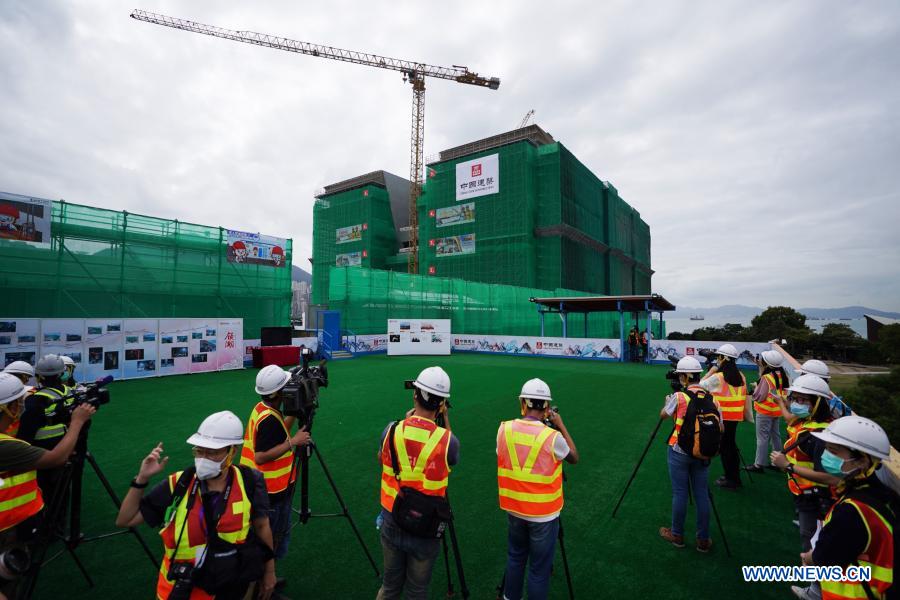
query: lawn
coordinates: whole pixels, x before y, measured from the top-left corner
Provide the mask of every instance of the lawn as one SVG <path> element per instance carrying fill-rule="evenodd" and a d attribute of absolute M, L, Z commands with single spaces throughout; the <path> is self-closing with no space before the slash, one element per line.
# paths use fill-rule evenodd
<path fill-rule="evenodd" d="M 379 468 L 375 460 L 379 436 L 388 420 L 399 418 L 411 405 L 411 394 L 401 384 L 427 365 L 441 364 L 452 377 L 452 426 L 461 443 L 461 459 L 449 482 L 464 567 L 472 599 L 493 598 L 505 561 L 505 515 L 497 508 L 495 438 L 499 421 L 518 416 L 517 392 L 524 381 L 535 376 L 547 381 L 582 457 L 578 465 L 568 466 L 563 519 L 576 596 L 583 598 L 751 599 L 791 597 L 787 584 L 749 584 L 742 581 L 740 565 L 796 564 L 800 543 L 783 475 L 769 471 L 736 493 L 714 490 L 714 498 L 734 556 L 726 556 L 720 532 L 712 523 L 713 551 L 705 556 L 689 548 L 678 550 L 658 539 L 657 528 L 669 523 L 671 497 L 663 446 L 671 428 L 664 424 L 615 519 L 609 516 L 654 426 L 668 386 L 662 367 L 564 359 L 456 354 L 449 357 L 366 357 L 329 364 L 331 386 L 323 391 L 313 435 L 380 569 L 381 553 L 375 519 L 378 512 Z M 191 464 L 190 447 L 184 442 L 208 413 L 229 408 L 245 421 L 257 399 L 251 388 L 256 370 L 237 371 L 118 382 L 111 385 L 112 401 L 95 416 L 89 446 L 118 493 L 124 494 L 143 457 L 161 440 L 170 456 L 170 471 Z M 314 519 L 293 529 L 290 553 L 277 570 L 290 579 L 286 593 L 292 598 L 374 598 L 379 584 L 345 519 Z M 36 598 L 152 598 L 157 573 L 132 536 L 126 535 L 84 544 L 76 550 L 97 583 L 90 591 L 70 557 L 63 555 L 43 569 Z M 83 529 L 88 536 L 113 530 L 116 510 L 90 470 L 84 476 Z M 311 505 L 313 512 L 335 512 L 339 507 L 317 463 L 311 466 Z M 446 597 L 446 576 L 442 562 L 436 563 L 431 589 L 433 598 Z M 739 427 L 739 444 L 751 461 L 755 444 L 752 424 Z M 567 598 L 559 551 L 550 597 Z M 162 545 L 155 532 L 144 526 L 139 530 L 158 556 Z M 693 512 L 689 510 L 686 535 L 694 536 Z M 717 459 L 710 470 L 712 480 L 722 472 Z"/>

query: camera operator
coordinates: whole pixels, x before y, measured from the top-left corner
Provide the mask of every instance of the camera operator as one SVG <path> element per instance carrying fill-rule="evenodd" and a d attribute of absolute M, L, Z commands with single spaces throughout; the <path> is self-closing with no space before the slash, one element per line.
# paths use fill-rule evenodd
<path fill-rule="evenodd" d="M 810 434 L 826 445 L 820 461 L 827 472 L 840 479 L 837 489 L 838 499 L 827 515 L 814 548 L 800 555 L 804 565 L 839 566 L 845 569 L 851 565 L 871 567 L 871 579 L 866 582 L 821 581 L 822 597 L 826 599 L 855 598 L 898 598 L 897 586 L 893 584 L 893 571 L 895 559 L 895 528 L 898 524 L 897 515 L 900 510 L 900 498 L 874 475 L 883 460 L 888 460 L 891 450 L 888 437 L 882 428 L 871 420 L 857 416 L 846 416 L 831 422 L 824 431 L 815 431 Z M 809 591 L 793 586 L 792 591 L 801 598 L 811 597 Z"/>
<path fill-rule="evenodd" d="M 783 448 L 780 433 L 779 420 L 782 415 L 781 406 L 778 400 L 784 397 L 785 391 L 789 384 L 787 375 L 782 367 L 784 359 L 780 352 L 773 350 L 767 350 L 758 355 L 756 359 L 760 377 L 752 394 L 753 406 L 755 411 L 756 439 L 757 444 L 754 464 L 746 467 L 747 471 L 754 473 L 763 473 L 770 450 L 779 451 Z"/>
<path fill-rule="evenodd" d="M 677 548 L 684 548 L 684 524 L 691 488 L 696 506 L 696 550 L 703 553 L 709 552 L 712 545 L 709 528 L 710 502 L 708 488 L 708 476 L 709 460 L 699 459 L 686 452 L 679 443 L 679 437 L 688 409 L 688 404 L 704 394 L 707 398 L 711 395 L 698 384 L 702 368 L 698 360 L 689 356 L 679 359 L 673 373 L 677 379 L 673 386 L 676 392 L 666 397 L 666 402 L 660 413 L 660 419 L 673 418 L 674 427 L 668 441 L 667 459 L 672 489 L 672 516 L 671 527 L 661 527 L 658 534 Z M 720 433 L 724 429 L 720 410 Z M 713 395 L 712 401 L 717 409 L 718 403 Z"/>
<path fill-rule="evenodd" d="M 288 492 L 290 485 L 296 478 L 296 473 L 293 469 L 294 447 L 310 444 L 310 434 L 303 428 L 292 436 L 290 432 L 290 425 L 293 421 L 292 417 L 285 418 L 280 410 L 282 403 L 281 391 L 291 378 L 290 374 L 277 365 L 269 365 L 260 370 L 256 378 L 255 391 L 262 397 L 252 410 L 246 429 L 240 463 L 259 470 L 264 476 L 269 502 L 269 521 L 275 543 L 275 560 L 282 560 L 288 552 L 290 535 L 291 499 Z M 279 578 L 278 586 L 283 585 L 284 580 Z"/>
<path fill-rule="evenodd" d="M 49 354 L 38 360 L 35 370 L 38 387 L 34 393 L 26 399 L 24 412 L 22 414 L 18 437 L 36 446 L 51 450 L 66 432 L 66 410 L 73 405 L 74 399 L 69 396 L 75 389 L 64 384 L 63 379 L 66 370 L 64 362 L 58 355 Z"/>
<path fill-rule="evenodd" d="M 34 378 L 34 368 L 28 363 L 24 361 L 15 361 L 6 366 L 3 372 L 13 375 L 19 379 L 26 387 L 29 394 L 34 393 L 35 389 L 30 384 Z M 17 436 L 20 423 L 20 419 L 16 418 L 4 432 L 15 437 Z"/>
<path fill-rule="evenodd" d="M 162 600 L 203 599 L 236 600 L 244 597 L 251 583 L 261 579 L 259 598 L 269 599 L 275 584 L 274 556 L 268 514 L 268 498 L 262 473 L 254 469 L 234 466 L 233 461 L 243 438 L 243 428 L 239 419 L 228 410 L 209 415 L 186 441 L 193 447 L 194 467 L 171 474 L 144 496 L 144 491 L 151 478 L 165 469 L 169 457 L 162 457 L 163 447 L 161 441 L 144 460 L 122 503 L 116 522 L 118 527 L 132 527 L 144 522 L 154 528 L 159 527 L 164 546 L 164 556 L 157 580 L 156 597 Z"/>
<path fill-rule="evenodd" d="M 407 387 L 413 386 L 413 407 L 402 421 L 389 423 L 382 434 L 379 458 L 381 465 L 381 520 L 380 535 L 384 558 L 383 581 L 376 600 L 399 599 L 405 590 L 407 600 L 422 600 L 428 597 L 428 589 L 434 563 L 440 548 L 440 541 L 436 536 L 424 537 L 407 531 L 396 522 L 392 511 L 405 505 L 400 499 L 416 496 L 442 500 L 446 497 L 450 468 L 458 463 L 459 440 L 451 433 L 447 403 L 450 395 L 450 378 L 443 369 L 435 366 L 424 369 L 413 382 L 407 382 Z M 444 426 L 435 423 L 437 418 L 443 418 Z M 400 475 L 394 469 L 395 455 Z"/>
<path fill-rule="evenodd" d="M 84 403 L 73 411 L 68 430 L 52 450 L 48 451 L 12 437 L 5 433 L 0 433 L 0 512 L 0 554 L 33 538 L 37 523 L 37 516 L 44 507 L 43 496 L 37 481 L 37 471 L 62 467 L 74 449 L 82 428 L 97 409 Z M 0 431 L 6 430 L 20 415 L 28 390 L 18 378 L 3 372 L 0 376 Z M 15 583 L 0 581 L 0 598 L 10 593 Z M 27 558 L 23 570 L 27 569 Z"/>
<path fill-rule="evenodd" d="M 499 505 L 508 515 L 508 555 L 504 581 L 503 597 L 509 600 L 520 600 L 523 596 L 523 582 L 526 562 L 529 562 L 528 597 L 533 600 L 542 600 L 547 598 L 555 548 L 560 526 L 559 516 L 564 505 L 562 460 L 575 465 L 578 461 L 578 452 L 558 412 L 549 406 L 552 400 L 549 387 L 541 379 L 531 379 L 523 385 L 519 398 L 522 418 L 503 422 L 498 429 L 496 448 L 498 471 Z"/>
<path fill-rule="evenodd" d="M 736 362 L 739 355 L 733 344 L 724 344 L 715 351 L 716 364 L 712 366 L 701 380 L 700 385 L 714 396 L 721 410 L 724 427 L 720 451 L 724 474 L 715 481 L 716 485 L 726 490 L 736 490 L 741 487 L 739 451 L 736 442 L 736 431 L 739 423 L 745 420 L 753 422 L 753 413 L 747 400 L 747 386 L 745 376 L 739 371 Z M 708 361 L 710 355 L 706 355 Z"/>

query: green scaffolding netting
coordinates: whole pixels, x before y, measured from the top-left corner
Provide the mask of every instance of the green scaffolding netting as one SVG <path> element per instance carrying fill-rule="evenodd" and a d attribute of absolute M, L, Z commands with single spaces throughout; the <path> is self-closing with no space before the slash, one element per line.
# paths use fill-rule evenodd
<path fill-rule="evenodd" d="M 286 268 L 276 268 L 264 265 L 231 263 L 226 260 L 227 233 L 223 228 L 204 226 L 63 202 L 53 202 L 50 244 L 42 245 L 0 238 L 0 278 L 4 291 L 0 298 L 0 314 L 11 317 L 64 318 L 102 318 L 243 317 L 245 339 L 258 338 L 261 327 L 290 325 L 292 244 L 289 239 L 285 250 Z"/>

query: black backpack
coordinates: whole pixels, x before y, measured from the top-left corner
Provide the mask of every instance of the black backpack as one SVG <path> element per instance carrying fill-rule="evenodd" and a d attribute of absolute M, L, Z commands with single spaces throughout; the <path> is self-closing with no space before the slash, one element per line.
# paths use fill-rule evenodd
<path fill-rule="evenodd" d="M 720 414 L 711 394 L 705 391 L 684 390 L 688 398 L 686 412 L 677 439 L 678 446 L 688 455 L 701 460 L 708 460 L 715 456 L 719 453 L 722 434 Z"/>

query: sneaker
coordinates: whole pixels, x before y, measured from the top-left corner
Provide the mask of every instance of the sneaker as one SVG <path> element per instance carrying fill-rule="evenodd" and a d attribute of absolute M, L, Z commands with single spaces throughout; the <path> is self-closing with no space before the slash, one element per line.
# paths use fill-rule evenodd
<path fill-rule="evenodd" d="M 703 553 L 708 553 L 712 546 L 712 539 L 702 539 L 698 538 L 696 541 L 696 551 Z"/>
<path fill-rule="evenodd" d="M 792 522 L 795 526 L 799 528 L 799 521 L 798 519 L 794 519 Z"/>
<path fill-rule="evenodd" d="M 751 473 L 762 474 L 766 473 L 764 467 L 755 464 L 744 467 L 744 470 Z"/>
<path fill-rule="evenodd" d="M 662 538 L 670 543 L 677 548 L 685 548 L 684 535 L 679 535 L 673 534 L 670 528 L 664 527 L 659 528 L 659 534 Z"/>
<path fill-rule="evenodd" d="M 821 596 L 816 595 L 812 587 L 791 586 L 791 590 L 795 596 L 803 600 L 821 600 Z"/>
<path fill-rule="evenodd" d="M 722 477 L 716 481 L 716 485 L 722 489 L 727 490 L 736 491 L 742 487 L 742 483 L 738 482 L 731 481 Z"/>

